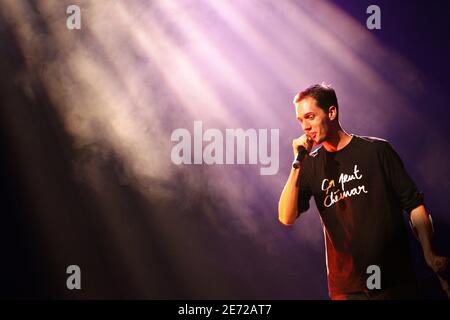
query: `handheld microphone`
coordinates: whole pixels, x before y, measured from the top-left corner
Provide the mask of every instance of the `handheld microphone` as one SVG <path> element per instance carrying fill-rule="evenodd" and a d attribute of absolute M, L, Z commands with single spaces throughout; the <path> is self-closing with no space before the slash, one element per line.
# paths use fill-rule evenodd
<path fill-rule="evenodd" d="M 296 157 L 292 164 L 293 168 L 297 169 L 300 168 L 301 163 L 303 160 L 308 154 L 309 153 L 304 146 L 300 146 Z M 308 143 L 311 143 L 312 141 L 310 137 L 308 135 L 307 141 L 308 139 Z"/>
<path fill-rule="evenodd" d="M 297 169 L 299 168 L 301 163 L 306 156 L 307 156 L 308 152 L 305 147 L 301 146 L 299 149 L 299 151 L 296 158 L 292 164 L 293 168 Z"/>

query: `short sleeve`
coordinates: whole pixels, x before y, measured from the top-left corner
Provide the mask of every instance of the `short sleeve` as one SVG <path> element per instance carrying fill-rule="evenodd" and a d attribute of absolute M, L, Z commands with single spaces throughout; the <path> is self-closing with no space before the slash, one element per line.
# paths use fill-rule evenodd
<path fill-rule="evenodd" d="M 305 159 L 302 164 L 303 165 L 300 170 L 301 170 L 299 176 L 299 187 L 298 210 L 298 214 L 299 214 L 308 210 L 310 206 L 309 207 L 309 202 L 312 195 L 312 193 L 310 185 L 310 177 L 309 177 L 311 170 L 309 165 L 308 167 L 308 161 L 304 161 L 307 159 Z"/>
<path fill-rule="evenodd" d="M 382 145 L 381 156 L 382 163 L 385 176 L 388 183 L 391 187 L 396 197 L 399 201 L 403 209 L 409 213 L 415 208 L 423 203 L 424 201 L 423 193 L 419 190 L 414 182 L 407 172 L 400 157 L 388 142 L 384 142 Z"/>

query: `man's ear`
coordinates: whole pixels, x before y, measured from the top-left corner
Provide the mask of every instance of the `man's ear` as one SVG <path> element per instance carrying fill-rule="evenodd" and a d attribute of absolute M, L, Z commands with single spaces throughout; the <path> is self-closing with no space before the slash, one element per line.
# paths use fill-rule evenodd
<path fill-rule="evenodd" d="M 337 110 L 335 106 L 331 106 L 329 107 L 328 116 L 330 120 L 331 121 L 335 120 L 337 117 Z"/>

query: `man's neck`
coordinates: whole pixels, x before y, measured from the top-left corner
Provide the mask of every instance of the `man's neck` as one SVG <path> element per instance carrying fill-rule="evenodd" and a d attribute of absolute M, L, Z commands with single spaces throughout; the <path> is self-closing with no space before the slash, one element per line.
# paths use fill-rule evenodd
<path fill-rule="evenodd" d="M 335 152 L 340 150 L 346 146 L 351 142 L 352 136 L 345 132 L 342 128 L 338 128 L 337 130 L 330 134 L 330 136 L 327 140 L 322 142 L 322 144 L 326 151 L 331 152 Z"/>

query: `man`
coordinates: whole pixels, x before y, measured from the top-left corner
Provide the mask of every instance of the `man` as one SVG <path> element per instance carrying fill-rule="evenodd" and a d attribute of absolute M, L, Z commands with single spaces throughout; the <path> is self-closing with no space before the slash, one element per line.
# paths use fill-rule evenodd
<path fill-rule="evenodd" d="M 279 201 L 279 220 L 286 225 L 292 225 L 302 213 L 309 209 L 309 199 L 314 196 L 324 229 L 326 252 L 329 296 L 333 299 L 407 299 L 416 297 L 415 282 L 408 244 L 407 229 L 404 223 L 402 213 L 407 212 L 414 230 L 422 246 L 426 262 L 438 275 L 443 273 L 447 266 L 449 259 L 436 255 L 432 249 L 431 240 L 433 231 L 430 219 L 424 205 L 423 196 L 407 173 L 400 158 L 387 141 L 376 138 L 363 137 L 346 133 L 339 123 L 339 107 L 334 89 L 328 85 L 322 84 L 311 86 L 294 97 L 297 117 L 305 134 L 292 141 L 294 156 L 304 147 L 309 154 L 313 146 L 321 144 L 320 147 L 302 160 L 299 167 L 292 169 Z M 381 282 L 368 285 L 368 277 L 378 269 Z"/>

